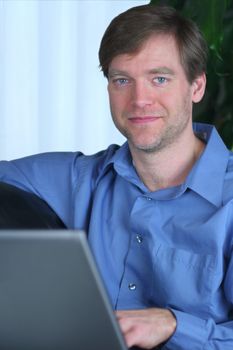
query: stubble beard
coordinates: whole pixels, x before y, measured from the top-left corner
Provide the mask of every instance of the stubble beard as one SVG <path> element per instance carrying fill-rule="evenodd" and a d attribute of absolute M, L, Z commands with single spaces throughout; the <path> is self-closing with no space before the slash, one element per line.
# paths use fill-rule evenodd
<path fill-rule="evenodd" d="M 142 152 L 149 154 L 153 154 L 158 153 L 167 148 L 172 146 L 175 142 L 176 143 L 180 136 L 186 128 L 188 124 L 188 118 L 182 121 L 184 122 L 176 125 L 171 125 L 167 127 L 165 131 L 161 135 L 155 136 L 155 141 L 149 144 L 138 144 L 133 141 L 133 136 L 132 138 L 129 134 L 127 138 L 130 145 L 135 149 Z"/>
<path fill-rule="evenodd" d="M 124 128 L 119 125 L 113 118 L 115 124 L 118 130 L 125 136 L 128 141 L 130 147 L 138 151 L 150 154 L 156 153 L 160 152 L 166 148 L 171 147 L 175 143 L 176 143 L 188 125 L 192 116 L 192 105 L 190 108 L 190 100 L 188 96 L 179 110 L 176 114 L 172 116 L 172 119 L 177 121 L 176 123 L 166 126 L 159 136 L 158 134 L 154 136 L 154 141 L 148 144 L 138 143 L 134 140 L 134 136 L 129 129 Z M 164 117 L 165 122 L 168 120 L 169 116 Z"/>

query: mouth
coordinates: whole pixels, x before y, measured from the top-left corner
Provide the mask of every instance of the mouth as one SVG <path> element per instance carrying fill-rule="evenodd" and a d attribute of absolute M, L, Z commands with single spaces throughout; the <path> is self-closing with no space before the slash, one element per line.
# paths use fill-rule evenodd
<path fill-rule="evenodd" d="M 133 117 L 131 117 L 128 119 L 131 123 L 136 124 L 144 124 L 154 122 L 160 119 L 162 117 L 160 116 L 153 116 L 147 115 L 149 116 L 145 115 L 147 116 Z"/>

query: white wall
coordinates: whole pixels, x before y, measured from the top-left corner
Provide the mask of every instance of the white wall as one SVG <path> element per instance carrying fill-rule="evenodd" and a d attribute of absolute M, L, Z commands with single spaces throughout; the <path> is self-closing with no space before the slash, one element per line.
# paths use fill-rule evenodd
<path fill-rule="evenodd" d="M 113 126 L 110 115 L 106 87 L 106 82 L 98 67 L 98 55 L 99 43 L 104 32 L 111 19 L 121 12 L 131 7 L 148 3 L 148 0 L 38 0 L 0 0 L 0 159 L 12 159 L 35 153 L 60 150 L 69 151 L 80 150 L 89 154 L 97 151 L 106 147 L 111 143 L 123 143 L 124 139 Z"/>

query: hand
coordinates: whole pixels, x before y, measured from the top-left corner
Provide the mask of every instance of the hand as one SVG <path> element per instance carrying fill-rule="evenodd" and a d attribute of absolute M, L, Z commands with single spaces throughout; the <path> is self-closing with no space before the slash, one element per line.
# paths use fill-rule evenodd
<path fill-rule="evenodd" d="M 170 338 L 174 332 L 176 328 L 176 321 L 175 317 L 172 312 L 166 309 L 154 308 L 148 308 L 150 309 L 136 310 L 131 310 L 117 311 L 116 314 L 122 332 L 125 338 L 126 343 L 128 347 L 137 346 L 146 349 L 152 349 L 156 346 L 162 343 Z"/>

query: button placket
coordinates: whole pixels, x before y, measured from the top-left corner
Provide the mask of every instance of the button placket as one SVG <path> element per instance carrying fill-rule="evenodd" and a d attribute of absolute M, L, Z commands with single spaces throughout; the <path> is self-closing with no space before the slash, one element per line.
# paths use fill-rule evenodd
<path fill-rule="evenodd" d="M 141 235 L 139 233 L 138 235 L 137 233 L 136 238 L 137 243 L 141 244 L 143 241 L 143 239 Z"/>
<path fill-rule="evenodd" d="M 125 307 L 125 299 L 133 305 L 136 305 L 140 299 L 143 303 L 150 289 L 151 279 L 147 280 L 145 284 L 141 284 L 145 275 L 151 275 L 150 270 L 148 273 L 148 269 L 151 270 L 150 259 L 145 253 L 145 249 L 148 249 L 147 236 L 147 221 L 143 221 L 144 211 L 153 206 L 153 199 L 146 195 L 142 195 L 136 199 L 132 208 L 130 217 L 131 241 L 128 252 L 127 258 L 125 261 L 125 269 L 122 277 L 117 306 Z"/>
<path fill-rule="evenodd" d="M 129 290 L 132 291 L 136 290 L 136 284 L 134 283 L 130 283 L 128 286 Z"/>

